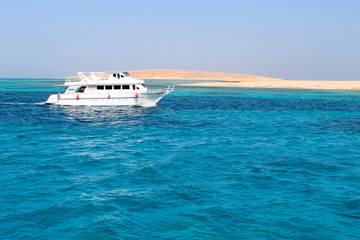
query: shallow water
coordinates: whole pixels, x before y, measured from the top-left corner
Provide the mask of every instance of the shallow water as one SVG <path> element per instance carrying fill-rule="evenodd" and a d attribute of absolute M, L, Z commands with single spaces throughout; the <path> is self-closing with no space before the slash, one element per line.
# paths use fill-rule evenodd
<path fill-rule="evenodd" d="M 0 79 L 0 239 L 358 239 L 360 232 L 360 98 L 359 92 L 225 88 L 202 88 L 176 87 L 176 92 L 164 97 L 155 108 L 121 107 L 55 107 L 41 104 L 50 94 L 62 90 L 50 85 L 62 83 L 62 79 Z"/>

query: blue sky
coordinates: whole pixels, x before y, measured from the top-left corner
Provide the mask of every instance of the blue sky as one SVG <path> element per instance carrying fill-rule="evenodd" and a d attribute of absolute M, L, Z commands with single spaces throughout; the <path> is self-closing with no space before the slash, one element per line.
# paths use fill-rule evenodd
<path fill-rule="evenodd" d="M 226 0 L 219 1 L 185 0 L 150 1 L 138 0 L 127 1 L 103 0 L 55 0 L 51 1 L 39 0 L 0 0 L 0 77 L 61 77 L 74 75 L 79 71 L 107 71 L 116 70 L 116 60 L 121 70 L 154 69 L 178 69 L 203 70 L 251 74 L 288 79 L 321 80 L 360 80 L 360 1 L 356 0 L 240 0 L 236 1 Z"/>

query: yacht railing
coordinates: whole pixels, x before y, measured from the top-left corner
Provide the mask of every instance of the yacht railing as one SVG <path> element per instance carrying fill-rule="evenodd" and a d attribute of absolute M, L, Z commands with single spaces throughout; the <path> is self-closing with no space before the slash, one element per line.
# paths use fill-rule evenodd
<path fill-rule="evenodd" d="M 71 83 L 75 82 L 75 83 L 83 81 L 88 82 L 86 81 L 100 80 L 104 80 L 108 78 L 110 74 L 105 72 L 78 72 L 78 76 L 80 77 L 71 77 L 66 79 L 65 83 Z"/>
<path fill-rule="evenodd" d="M 82 81 L 79 79 L 68 79 L 64 81 L 66 82 L 64 83 L 78 82 Z"/>
<path fill-rule="evenodd" d="M 108 79 L 110 75 L 110 73 L 104 72 L 78 72 L 79 77 L 83 80 L 90 80 L 88 81 L 95 80 L 99 80 Z"/>
<path fill-rule="evenodd" d="M 166 88 L 160 89 L 152 89 L 148 90 L 148 92 L 155 93 L 163 92 L 168 93 L 173 92 L 174 90 L 174 85 L 170 85 Z"/>

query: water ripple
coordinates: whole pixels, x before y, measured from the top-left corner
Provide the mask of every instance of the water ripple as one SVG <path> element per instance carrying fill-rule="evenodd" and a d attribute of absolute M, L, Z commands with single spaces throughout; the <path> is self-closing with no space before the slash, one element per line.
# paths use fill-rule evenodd
<path fill-rule="evenodd" d="M 275 90 L 192 88 L 179 88 L 183 90 L 165 97 L 156 108 L 121 107 L 53 107 L 35 103 L 43 102 L 48 93 L 39 91 L 17 92 L 0 92 L 0 231 L 3 239 L 290 239 L 357 239 L 359 235 L 360 213 L 359 195 L 360 167 L 359 96 L 354 93 L 338 92 Z"/>

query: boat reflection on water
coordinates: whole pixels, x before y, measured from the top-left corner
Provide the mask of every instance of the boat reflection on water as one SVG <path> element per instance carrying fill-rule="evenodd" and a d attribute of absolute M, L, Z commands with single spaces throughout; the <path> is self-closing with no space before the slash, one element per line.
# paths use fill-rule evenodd
<path fill-rule="evenodd" d="M 152 112 L 154 111 L 158 111 L 157 108 L 147 108 L 131 106 L 125 106 L 121 107 L 111 106 L 106 107 L 104 106 L 55 106 L 55 105 L 51 108 L 56 111 L 61 111 L 61 113 L 67 121 L 74 122 L 87 122 L 92 124 L 90 125 L 108 125 L 127 126 L 136 125 L 144 123 L 144 118 Z"/>

